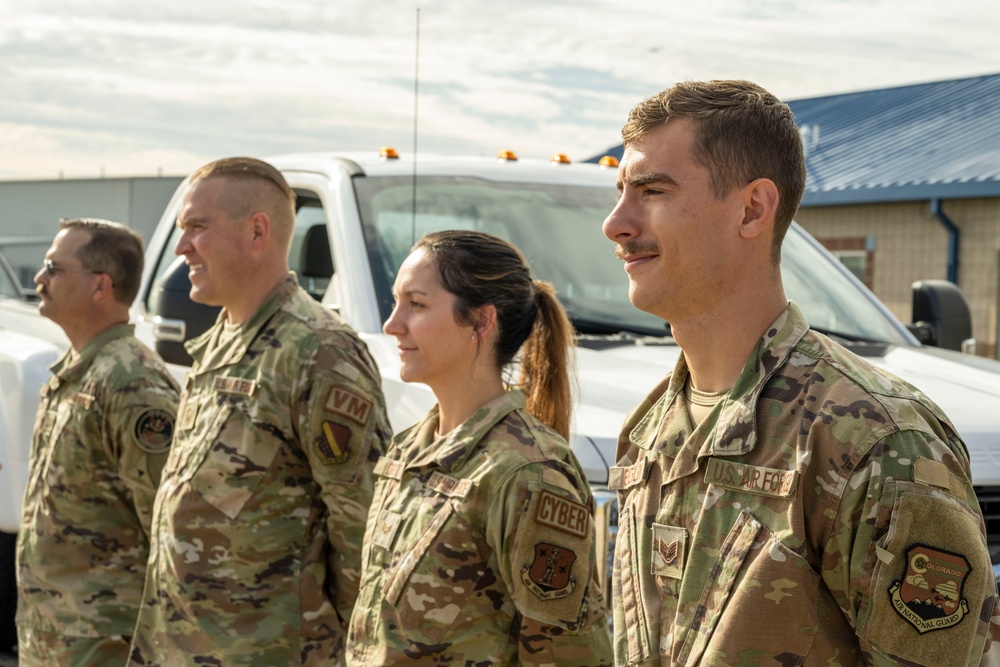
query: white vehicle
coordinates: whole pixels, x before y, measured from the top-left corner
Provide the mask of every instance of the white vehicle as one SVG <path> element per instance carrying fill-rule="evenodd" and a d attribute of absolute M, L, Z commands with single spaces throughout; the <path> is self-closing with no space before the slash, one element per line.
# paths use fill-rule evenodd
<path fill-rule="evenodd" d="M 304 287 L 327 307 L 339 311 L 367 343 L 380 369 L 393 428 L 399 430 L 419 420 L 435 401 L 427 386 L 401 383 L 395 340 L 380 330 L 392 307 L 391 288 L 397 269 L 416 239 L 426 232 L 442 229 L 476 229 L 508 239 L 524 252 L 537 277 L 552 282 L 578 330 L 578 387 L 571 444 L 593 487 L 598 506 L 599 541 L 610 563 L 617 526 L 616 496 L 606 488 L 609 465 L 613 464 L 618 433 L 626 415 L 674 365 L 680 352 L 663 321 L 634 308 L 629 302 L 627 278 L 600 226 L 616 200 L 615 167 L 525 160 L 420 156 L 415 169 L 412 160 L 366 155 L 320 153 L 272 157 L 298 196 L 296 230 L 289 261 Z M 795 224 L 784 242 L 782 268 L 787 295 L 799 304 L 812 325 L 882 367 L 914 383 L 946 410 L 970 449 L 973 476 L 987 520 L 994 562 L 1000 561 L 1000 526 L 992 522 L 990 506 L 1000 495 L 1000 363 L 924 345 L 831 255 Z M 190 361 L 181 344 L 214 323 L 217 310 L 190 302 L 187 268 L 173 253 L 176 215 L 186 184 L 179 186 L 148 245 L 142 288 L 133 309 L 137 335 L 162 355 L 180 378 Z M 920 324 L 910 326 L 926 341 L 960 341 L 968 338 L 969 324 L 964 300 L 953 286 L 931 281 L 915 286 Z M 25 471 L 11 475 L 8 461 L 26 461 L 30 425 L 6 432 L 0 449 L 1 529 L 16 530 Z M 8 354 L 8 322 L 23 330 L 23 305 L 0 304 L 0 355 Z M 43 378 L 37 373 L 15 380 L 0 374 L 0 384 L 22 383 L 4 393 L 34 397 Z M 13 420 L 29 419 L 32 401 L 24 400 Z M 43 343 L 57 348 L 61 337 L 52 335 Z M 964 309 L 965 317 L 952 320 L 948 314 Z"/>

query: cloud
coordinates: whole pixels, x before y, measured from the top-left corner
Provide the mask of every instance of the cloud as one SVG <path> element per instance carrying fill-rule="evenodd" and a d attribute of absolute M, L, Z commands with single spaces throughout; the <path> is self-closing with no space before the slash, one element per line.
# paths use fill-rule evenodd
<path fill-rule="evenodd" d="M 0 140 L 0 177 L 28 177 L 54 174 L 93 175 L 102 163 L 111 173 L 152 173 L 159 165 L 181 174 L 216 156 L 237 153 L 261 155 L 300 150 L 375 149 L 384 144 L 412 146 L 416 2 L 385 2 L 289 0 L 285 3 L 177 0 L 165 5 L 112 0 L 43 0 L 7 6 L 0 30 L 0 122 L 15 133 Z M 494 2 L 420 1 L 420 56 L 419 145 L 423 151 L 493 154 L 502 147 L 542 158 L 558 150 L 583 159 L 618 141 L 619 128 L 634 102 L 681 79 L 750 78 L 788 99 L 1000 71 L 1000 53 L 993 47 L 1000 20 L 990 1 L 968 0 L 960 10 L 928 0 L 832 0 L 822 3 L 783 0 L 706 0 L 627 9 L 599 0 L 508 1 L 501 7 Z"/>

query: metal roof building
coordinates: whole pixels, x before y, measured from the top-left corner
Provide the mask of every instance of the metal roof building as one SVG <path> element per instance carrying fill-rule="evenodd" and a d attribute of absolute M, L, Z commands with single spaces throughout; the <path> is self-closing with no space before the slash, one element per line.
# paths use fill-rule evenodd
<path fill-rule="evenodd" d="M 789 103 L 802 132 L 807 158 L 807 187 L 802 206 L 936 199 L 947 199 L 1000 196 L 1000 74 L 799 100 Z"/>

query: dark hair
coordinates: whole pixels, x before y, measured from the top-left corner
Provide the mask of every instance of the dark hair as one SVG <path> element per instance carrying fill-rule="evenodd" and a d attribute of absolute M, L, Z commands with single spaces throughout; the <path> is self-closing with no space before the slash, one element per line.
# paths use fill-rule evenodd
<path fill-rule="evenodd" d="M 689 118 L 695 123 L 693 158 L 710 172 L 714 192 L 718 198 L 758 178 L 767 178 L 774 182 L 779 192 L 779 205 L 776 213 L 772 252 L 773 263 L 779 264 L 781 243 L 798 207 L 805 189 L 806 169 L 801 137 L 790 108 L 760 86 L 748 81 L 732 80 L 728 81 L 684 82 L 645 99 L 632 109 L 622 131 L 623 144 L 627 147 L 672 118 Z"/>
<path fill-rule="evenodd" d="M 294 229 L 296 196 L 279 170 L 269 163 L 250 157 L 231 157 L 214 161 L 199 168 L 190 177 L 190 185 L 213 178 L 220 177 L 228 179 L 233 184 L 221 194 L 219 205 L 234 219 L 244 219 L 261 210 L 267 213 L 273 222 L 278 241 L 285 246 L 290 245 Z"/>
<path fill-rule="evenodd" d="M 525 390 L 527 411 L 568 439 L 571 413 L 570 365 L 574 342 L 572 326 L 550 283 L 533 280 L 522 253 L 510 243 L 489 234 L 469 231 L 443 231 L 425 235 L 415 245 L 412 250 L 425 249 L 437 267 L 442 286 L 456 297 L 455 320 L 464 324 L 476 326 L 474 310 L 485 305 L 493 305 L 497 311 L 496 362 L 502 368 L 511 363 L 521 350 L 519 385 Z"/>
<path fill-rule="evenodd" d="M 60 219 L 59 225 L 61 229 L 80 230 L 87 232 L 90 236 L 88 242 L 79 248 L 76 254 L 84 269 L 100 273 L 107 273 L 111 278 L 115 300 L 127 306 L 131 305 L 139 291 L 144 262 L 143 242 L 141 236 L 133 230 L 119 223 L 93 218 Z"/>

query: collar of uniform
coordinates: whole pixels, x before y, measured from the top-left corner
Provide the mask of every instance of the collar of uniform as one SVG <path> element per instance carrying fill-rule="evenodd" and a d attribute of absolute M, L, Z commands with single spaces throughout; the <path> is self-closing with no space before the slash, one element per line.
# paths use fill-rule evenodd
<path fill-rule="evenodd" d="M 706 437 L 699 456 L 718 455 L 742 455 L 752 450 L 756 442 L 756 405 L 761 391 L 767 381 L 789 356 L 795 346 L 808 330 L 808 324 L 797 305 L 790 301 L 787 307 L 767 329 L 748 359 L 730 392 L 722 398 L 705 423 L 698 425 L 697 433 Z M 630 440 L 643 449 L 659 451 L 671 444 L 680 445 L 691 435 L 694 428 L 678 401 L 689 373 L 683 351 L 671 376 L 666 390 L 630 433 Z"/>
<path fill-rule="evenodd" d="M 795 346 L 808 331 L 808 323 L 796 304 L 789 302 L 787 307 L 767 329 L 750 356 L 730 392 L 721 400 L 716 412 L 709 416 L 705 425 L 710 428 L 702 455 L 741 455 L 753 450 L 757 437 L 756 408 L 759 397 L 766 383 L 791 354 Z"/>
<path fill-rule="evenodd" d="M 197 374 L 215 370 L 235 363 L 242 359 L 249 347 L 257 336 L 260 330 L 271 318 L 299 289 L 298 281 L 294 273 L 289 272 L 288 276 L 272 290 L 256 313 L 241 327 L 242 331 L 236 343 L 222 350 L 209 349 L 211 341 L 216 338 L 224 324 L 228 312 L 224 309 L 220 312 L 215 324 L 203 334 L 185 343 L 185 347 L 196 363 L 191 374 Z"/>
<path fill-rule="evenodd" d="M 100 333 L 92 339 L 77 353 L 70 349 L 50 367 L 51 373 L 61 381 L 70 381 L 81 377 L 89 367 L 101 349 L 110 342 L 119 338 L 132 335 L 134 328 L 131 324 L 121 322 Z"/>
<path fill-rule="evenodd" d="M 650 405 L 634 428 L 630 432 L 629 439 L 639 447 L 646 450 L 659 452 L 672 443 L 679 445 L 683 443 L 692 430 L 689 417 L 681 405 L 675 405 L 682 392 L 689 373 L 684 355 L 682 351 L 670 376 L 653 390 L 644 403 L 648 404 L 651 399 L 658 396 Z"/>
<path fill-rule="evenodd" d="M 476 446 L 491 429 L 510 413 L 525 408 L 525 395 L 519 390 L 510 390 L 482 406 L 461 424 L 441 439 L 440 445 L 432 448 L 425 447 L 434 439 L 434 429 L 437 424 L 439 415 L 437 405 L 433 408 L 424 421 L 411 431 L 412 436 L 403 446 L 416 443 L 417 447 L 412 457 L 407 463 L 406 468 L 420 467 L 433 463 L 444 469 L 453 469 L 461 465 L 469 456 Z"/>

